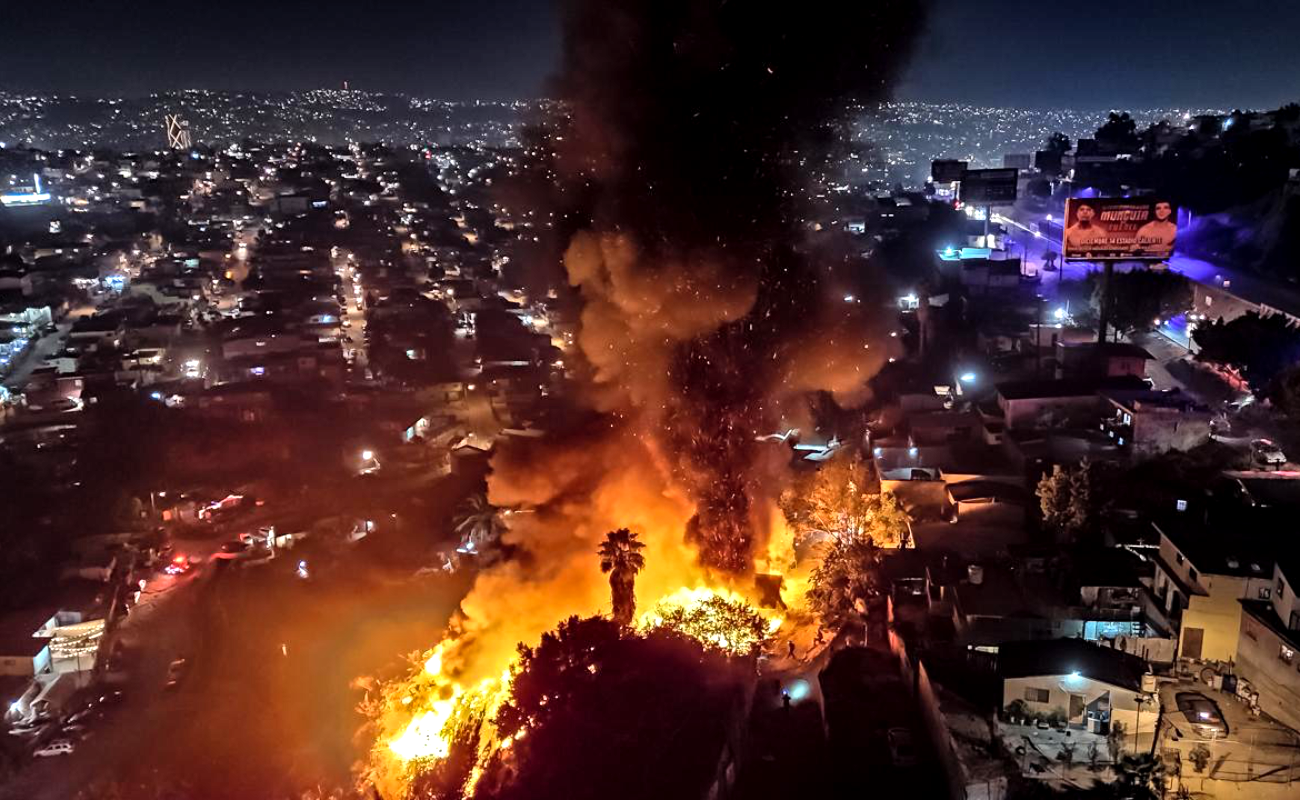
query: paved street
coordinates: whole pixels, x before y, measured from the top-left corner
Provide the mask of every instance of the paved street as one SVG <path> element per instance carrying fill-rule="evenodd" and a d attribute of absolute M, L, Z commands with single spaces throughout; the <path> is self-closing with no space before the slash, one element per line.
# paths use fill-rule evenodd
<path fill-rule="evenodd" d="M 180 579 L 156 582 L 121 630 L 129 676 L 120 686 L 127 696 L 70 756 L 31 760 L 19 775 L 0 790 L 2 800 L 69 800 L 99 777 L 114 776 L 128 786 L 159 779 L 164 787 L 203 787 L 203 797 L 238 799 L 267 796 L 255 792 L 309 777 L 325 785 L 348 785 L 352 763 L 360 756 L 352 737 L 364 721 L 355 709 L 362 695 L 350 685 L 355 678 L 398 665 L 401 654 L 427 646 L 436 639 L 466 588 L 467 576 L 399 581 L 316 552 L 310 581 L 297 577 L 294 557 L 241 566 L 236 562 L 212 559 Z M 177 689 L 164 689 L 171 660 L 185 656 L 189 665 Z"/>
<path fill-rule="evenodd" d="M 70 321 L 56 325 L 55 329 L 44 335 L 19 356 L 16 362 L 0 383 L 6 388 L 12 391 L 21 391 L 32 371 L 41 366 L 44 360 L 61 349 L 71 326 Z"/>

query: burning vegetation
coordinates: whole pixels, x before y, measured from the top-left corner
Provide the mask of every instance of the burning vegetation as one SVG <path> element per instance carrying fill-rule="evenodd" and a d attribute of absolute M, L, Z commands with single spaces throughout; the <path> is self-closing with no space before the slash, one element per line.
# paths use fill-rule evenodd
<path fill-rule="evenodd" d="M 586 797 L 601 783 L 600 766 L 588 765 L 581 788 L 564 769 L 584 747 L 671 780 L 702 777 L 717 760 L 715 727 L 753 672 L 752 660 L 784 622 L 801 614 L 802 581 L 786 574 L 786 600 L 760 603 L 755 573 L 788 572 L 796 560 L 777 502 L 788 481 L 788 452 L 760 441 L 762 434 L 811 422 L 810 397 L 818 393 L 852 403 L 891 353 L 872 302 L 845 303 L 846 255 L 818 238 L 830 152 L 841 114 L 852 105 L 883 99 L 902 65 L 920 23 L 919 0 L 898 0 L 814 9 L 694 0 L 571 0 L 563 4 L 565 48 L 556 88 L 564 106 L 531 168 L 533 206 L 543 211 L 554 252 L 533 254 L 540 269 L 558 262 L 583 311 L 574 362 L 586 369 L 588 422 L 544 439 L 513 443 L 494 455 L 487 498 L 497 507 L 528 509 L 511 516 L 502 540 L 517 556 L 482 570 L 442 643 L 418 657 L 408 678 L 380 688 L 365 704 L 375 744 L 362 778 L 387 797 Z M 640 787 L 621 796 L 689 796 L 684 784 Z M 632 720 L 646 726 L 630 744 L 615 726 Z M 652 599 L 637 618 L 636 594 Z"/>

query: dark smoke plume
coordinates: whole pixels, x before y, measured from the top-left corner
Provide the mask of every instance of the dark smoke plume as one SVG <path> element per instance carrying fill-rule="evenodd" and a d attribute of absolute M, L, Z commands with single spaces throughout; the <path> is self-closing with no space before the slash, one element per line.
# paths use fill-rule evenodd
<path fill-rule="evenodd" d="M 562 5 L 565 36 L 562 68 L 555 85 L 565 116 L 551 131 L 547 169 L 554 231 L 567 243 L 564 266 L 583 299 L 581 347 L 592 367 L 600 409 L 621 414 L 654 415 L 658 452 L 697 510 L 687 532 L 707 566 L 735 574 L 751 569 L 771 473 L 755 437 L 794 414 L 808 392 L 824 389 L 851 399 L 886 356 L 873 306 L 832 302 L 828 260 L 810 231 L 817 214 L 815 176 L 828 164 L 848 106 L 884 100 L 906 62 L 922 22 L 922 0 L 857 0 L 853 2 L 752 2 L 716 0 L 570 0 Z"/>

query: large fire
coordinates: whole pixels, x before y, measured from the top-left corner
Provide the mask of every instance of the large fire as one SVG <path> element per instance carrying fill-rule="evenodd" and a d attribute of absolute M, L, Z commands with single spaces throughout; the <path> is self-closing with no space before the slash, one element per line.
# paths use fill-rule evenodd
<path fill-rule="evenodd" d="M 892 354 L 878 302 L 843 302 L 847 289 L 857 298 L 872 285 L 860 247 L 820 224 L 838 216 L 816 175 L 830 175 L 832 143 L 849 108 L 884 98 L 921 24 L 920 2 L 899 0 L 852 5 L 847 24 L 828 26 L 826 14 L 761 14 L 738 3 L 572 0 L 564 5 L 565 48 L 556 86 L 564 106 L 549 142 L 524 161 L 526 204 L 542 221 L 532 238 L 544 250 L 519 259 L 547 271 L 560 263 L 581 311 L 572 362 L 583 364 L 583 404 L 594 421 L 502 446 L 493 456 L 488 495 L 494 506 L 534 511 L 512 517 L 503 541 L 517 555 L 480 573 L 443 642 L 417 660 L 410 678 L 383 688 L 368 704 L 377 739 L 365 777 L 388 798 L 404 797 L 427 774 L 444 774 L 467 795 L 491 758 L 514 742 L 497 740 L 492 719 L 510 696 L 519 644 L 534 642 L 562 619 L 610 613 L 612 598 L 594 557 L 605 532 L 626 528 L 639 534 L 645 563 L 635 582 L 641 632 L 668 626 L 711 649 L 752 656 L 787 625 L 802 632 L 798 608 L 765 613 L 755 607 L 802 599 L 804 582 L 775 502 L 789 477 L 790 451 L 765 442 L 766 433 L 815 423 L 811 394 L 853 404 L 865 399 L 866 382 Z M 557 297 L 552 275 L 542 288 Z"/>
<path fill-rule="evenodd" d="M 422 655 L 423 663 L 404 680 L 383 688 L 383 697 L 368 710 L 383 729 L 373 753 L 369 778 L 387 791 L 401 793 L 414 777 L 430 771 L 449 756 L 459 740 L 477 741 L 463 795 L 472 796 L 475 784 L 495 750 L 510 748 L 512 739 L 498 740 L 492 720 L 510 692 L 512 674 L 518 662 L 503 665 L 499 675 L 486 677 L 471 685 L 464 685 L 445 672 L 444 657 L 455 641 L 447 639 Z M 723 587 L 684 587 L 661 598 L 639 620 L 637 628 L 641 633 L 667 626 L 710 647 L 735 656 L 754 656 L 781 627 L 785 616 L 755 608 L 743 595 Z"/>

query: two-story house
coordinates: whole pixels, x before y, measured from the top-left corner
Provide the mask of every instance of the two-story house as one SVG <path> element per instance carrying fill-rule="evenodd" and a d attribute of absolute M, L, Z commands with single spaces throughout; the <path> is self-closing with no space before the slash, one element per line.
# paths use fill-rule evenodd
<path fill-rule="evenodd" d="M 1174 518 L 1152 524 L 1160 538 L 1159 550 L 1154 558 L 1156 566 L 1153 587 L 1156 604 L 1179 630 L 1179 657 L 1188 659 L 1226 662 L 1237 657 L 1243 600 L 1271 600 L 1273 588 L 1273 562 L 1256 537 L 1245 536 L 1229 527 L 1211 525 L 1192 518 Z"/>
<path fill-rule="evenodd" d="M 1237 656 L 1237 673 L 1258 695 L 1258 704 L 1263 711 L 1293 728 L 1300 728 L 1300 595 L 1300 553 L 1293 547 L 1279 558 L 1272 571 L 1271 597 L 1241 600 L 1242 614 Z"/>

